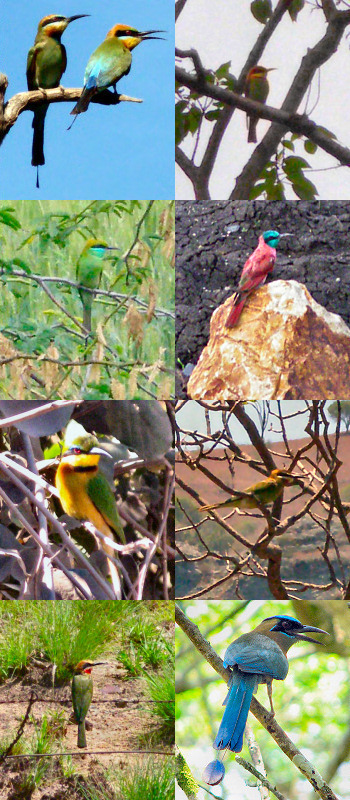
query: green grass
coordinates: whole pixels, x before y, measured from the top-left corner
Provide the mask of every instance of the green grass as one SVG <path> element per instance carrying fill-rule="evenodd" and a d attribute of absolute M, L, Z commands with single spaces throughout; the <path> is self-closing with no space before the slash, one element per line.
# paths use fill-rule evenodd
<path fill-rule="evenodd" d="M 0 331 L 3 357 L 13 357 L 15 361 L 0 369 L 0 391 L 5 398 L 18 388 L 18 371 L 28 363 L 17 356 L 31 356 L 25 382 L 28 397 L 43 396 L 76 397 L 82 386 L 84 398 L 143 396 L 146 389 L 154 395 L 168 397 L 173 388 L 174 350 L 174 317 L 157 312 L 149 324 L 144 323 L 139 341 L 137 337 L 139 320 L 126 315 L 128 304 L 122 303 L 119 307 L 105 296 L 96 296 L 93 305 L 93 329 L 98 325 L 105 341 L 96 352 L 96 344 L 88 345 L 78 328 L 65 312 L 82 322 L 82 307 L 77 289 L 61 283 L 45 284 L 64 308 L 59 308 L 30 277 L 34 274 L 75 281 L 76 264 L 87 237 L 101 238 L 121 251 L 105 260 L 101 289 L 113 291 L 148 302 L 150 292 L 154 287 L 156 308 L 174 313 L 174 270 L 172 265 L 173 221 L 173 202 L 155 201 L 149 210 L 147 201 L 17 201 L 10 204 L 0 204 L 0 217 L 2 312 Z M 137 250 L 128 258 L 129 275 L 123 258 L 133 243 L 139 222 L 146 211 L 146 216 L 139 233 Z M 84 357 L 104 362 L 87 375 L 87 366 L 69 367 L 68 362 L 82 362 Z M 25 273 L 22 277 L 13 275 L 13 271 L 21 269 Z M 33 378 L 31 368 L 44 387 Z M 49 363 L 45 358 L 53 358 L 56 363 Z"/>
<path fill-rule="evenodd" d="M 128 768 L 124 770 L 116 777 L 116 781 L 119 792 L 118 796 L 123 798 L 123 800 L 150 800 L 173 800 L 174 794 L 174 762 L 172 758 L 167 758 L 163 756 L 157 761 L 152 758 L 139 765 L 128 764 Z"/>

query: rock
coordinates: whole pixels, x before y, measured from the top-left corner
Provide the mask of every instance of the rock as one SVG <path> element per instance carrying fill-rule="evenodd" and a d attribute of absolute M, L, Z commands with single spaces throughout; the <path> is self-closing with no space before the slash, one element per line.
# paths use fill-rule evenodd
<path fill-rule="evenodd" d="M 187 391 L 190 398 L 212 404 L 247 399 L 334 399 L 350 397 L 350 330 L 338 315 L 329 312 L 313 300 L 305 286 L 295 281 L 278 280 L 260 288 L 251 294 L 235 327 L 226 329 L 225 323 L 234 297 L 229 298 L 213 312 L 210 325 L 210 339 L 189 379 Z"/>

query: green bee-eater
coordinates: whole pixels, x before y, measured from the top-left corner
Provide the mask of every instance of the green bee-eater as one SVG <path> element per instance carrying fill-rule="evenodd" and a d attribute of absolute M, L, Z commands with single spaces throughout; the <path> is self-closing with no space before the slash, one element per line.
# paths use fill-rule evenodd
<path fill-rule="evenodd" d="M 29 50 L 26 70 L 28 90 L 43 89 L 43 90 L 58 87 L 62 76 L 66 69 L 67 63 L 66 49 L 61 43 L 61 36 L 69 24 L 75 20 L 90 15 L 82 14 L 67 17 L 60 15 L 47 15 L 39 23 L 37 33 L 33 47 Z M 38 166 L 45 164 L 44 151 L 44 126 L 48 103 L 43 103 L 35 109 L 32 126 L 34 130 L 33 134 L 32 157 L 32 165 L 37 167 L 37 185 L 39 189 Z"/>
<path fill-rule="evenodd" d="M 207 511 L 218 508 L 232 507 L 237 508 L 249 509 L 258 507 L 258 501 L 266 505 L 273 503 L 282 492 L 285 486 L 298 485 L 303 485 L 301 477 L 293 476 L 285 470 L 274 469 L 271 473 L 269 477 L 247 488 L 241 498 L 238 494 L 228 500 L 209 505 L 203 506 L 198 510 L 203 511 Z"/>
<path fill-rule="evenodd" d="M 118 248 L 108 246 L 105 242 L 91 238 L 87 241 L 77 262 L 76 277 L 78 284 L 92 290 L 97 289 L 100 284 L 103 268 L 103 260 L 106 254 L 110 250 L 117 250 Z M 92 304 L 94 296 L 92 292 L 87 292 L 80 288 L 78 289 L 83 306 L 83 324 L 85 329 L 90 332 L 91 330 Z"/>
<path fill-rule="evenodd" d="M 252 100 L 262 103 L 266 103 L 269 91 L 269 84 L 267 78 L 267 73 L 276 69 L 274 68 L 267 69 L 259 65 L 258 65 L 251 68 L 246 78 L 245 91 L 245 95 Z M 256 143 L 257 141 L 256 132 L 257 124 L 259 117 L 253 114 L 247 114 L 248 128 L 248 142 Z"/>
<path fill-rule="evenodd" d="M 65 447 L 56 474 L 56 486 L 58 490 L 61 503 L 65 513 L 78 519 L 90 521 L 102 534 L 125 543 L 124 532 L 120 520 L 114 495 L 105 476 L 100 472 L 98 467 L 100 455 L 109 455 L 106 450 L 98 447 L 98 440 L 94 435 L 87 433 L 83 426 L 71 419 L 67 427 L 65 439 Z M 120 582 L 116 566 L 108 559 L 109 570 L 114 590 L 118 590 Z M 115 556 L 116 551 L 103 542 L 103 548 L 107 555 Z"/>
<path fill-rule="evenodd" d="M 80 748 L 87 748 L 85 726 L 85 719 L 89 709 L 93 695 L 93 684 L 91 672 L 93 667 L 107 662 L 100 662 L 80 661 L 76 666 L 74 670 L 74 674 L 72 682 L 72 699 L 75 718 L 78 725 L 78 733 L 77 746 Z"/>

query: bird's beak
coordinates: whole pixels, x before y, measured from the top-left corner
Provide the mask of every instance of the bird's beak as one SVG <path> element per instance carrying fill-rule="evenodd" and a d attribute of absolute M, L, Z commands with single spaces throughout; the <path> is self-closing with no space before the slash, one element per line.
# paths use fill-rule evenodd
<path fill-rule="evenodd" d="M 111 458 L 113 458 L 110 453 L 103 449 L 98 447 L 93 447 L 89 452 L 89 453 L 102 455 Z M 105 662 L 100 662 L 103 663 Z"/>
<path fill-rule="evenodd" d="M 154 33 L 166 32 L 167 31 L 157 30 L 149 30 L 151 31 L 139 32 L 138 31 L 138 35 L 143 39 L 141 40 L 154 39 L 160 39 L 164 40 L 164 37 L 161 37 L 153 36 Z"/>
<path fill-rule="evenodd" d="M 80 18 L 91 16 L 90 14 L 84 14 L 82 15 L 74 15 L 67 18 L 67 24 L 68 24 L 73 21 Z"/>
<path fill-rule="evenodd" d="M 330 635 L 325 631 L 316 627 L 308 626 L 303 626 L 303 631 L 319 633 Z M 303 640 L 314 643 L 320 644 L 324 644 L 324 643 L 307 636 L 298 633 L 296 638 Z"/>
<path fill-rule="evenodd" d="M 280 238 L 285 237 L 292 236 L 295 234 L 289 233 L 282 233 L 281 235 L 280 233 Z"/>
<path fill-rule="evenodd" d="M 278 69 L 276 68 L 268 68 L 267 67 L 266 72 L 272 71 L 276 71 Z"/>
<path fill-rule="evenodd" d="M 119 250 L 122 248 L 116 247 L 111 247 L 109 246 L 104 249 L 111 250 Z"/>

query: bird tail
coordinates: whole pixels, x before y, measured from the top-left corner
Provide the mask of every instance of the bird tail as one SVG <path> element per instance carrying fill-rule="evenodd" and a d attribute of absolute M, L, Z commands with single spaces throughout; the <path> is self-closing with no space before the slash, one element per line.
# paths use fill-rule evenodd
<path fill-rule="evenodd" d="M 224 508 L 225 506 L 230 507 L 239 507 L 240 498 L 238 496 L 235 500 L 235 498 L 231 498 L 225 501 L 222 501 L 214 504 L 201 506 L 198 511 L 204 512 L 212 510 L 219 508 Z M 237 500 L 238 502 L 235 501 Z"/>
<path fill-rule="evenodd" d="M 236 666 L 229 682 L 229 690 L 223 704 L 226 706 L 218 732 L 214 742 L 214 748 L 221 750 L 228 748 L 234 752 L 240 752 L 243 746 L 243 735 L 251 702 L 253 694 L 256 688 L 257 678 L 256 674 L 241 674 Z"/>
<path fill-rule="evenodd" d="M 97 87 L 94 82 L 94 84 L 90 85 L 87 84 L 84 88 L 80 97 L 72 111 L 70 112 L 73 116 L 86 111 L 92 98 L 98 91 Z"/>
<path fill-rule="evenodd" d="M 226 320 L 225 326 L 230 328 L 235 326 L 242 312 L 244 306 L 246 302 L 248 295 L 244 294 L 245 295 L 238 295 L 237 298 L 238 302 L 234 302 L 232 307 Z"/>
<path fill-rule="evenodd" d="M 32 123 L 33 131 L 32 154 L 32 160 L 31 162 L 33 166 L 45 165 L 44 148 L 44 130 L 45 118 L 48 108 L 48 104 L 41 104 L 36 110 L 35 110 Z"/>
<path fill-rule="evenodd" d="M 248 143 L 256 143 L 257 141 L 256 128 L 257 130 L 257 119 L 254 115 L 249 117 L 248 130 Z"/>
<path fill-rule="evenodd" d="M 84 720 L 79 722 L 78 725 L 78 733 L 77 746 L 80 748 L 86 748 L 87 746 L 85 728 L 85 718 Z"/>
<path fill-rule="evenodd" d="M 86 295 L 84 295 L 83 306 L 83 323 L 84 327 L 87 331 L 91 332 L 92 326 L 92 295 L 88 295 L 89 300 L 86 299 Z"/>

